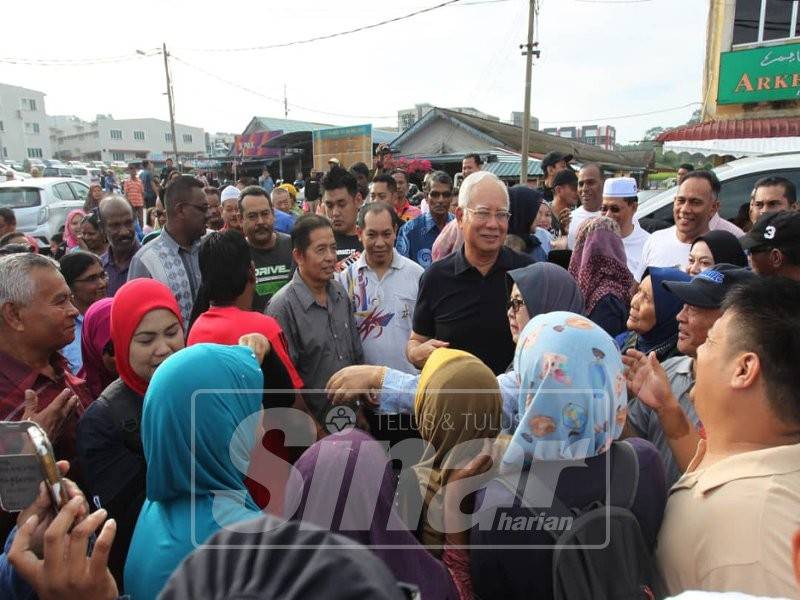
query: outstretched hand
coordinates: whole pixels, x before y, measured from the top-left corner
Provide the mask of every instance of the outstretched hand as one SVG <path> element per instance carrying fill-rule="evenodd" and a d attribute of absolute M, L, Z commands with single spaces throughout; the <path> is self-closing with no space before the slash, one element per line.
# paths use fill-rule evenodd
<path fill-rule="evenodd" d="M 671 390 L 666 373 L 653 352 L 648 355 L 634 349 L 629 349 L 622 358 L 623 362 L 626 367 L 626 379 L 630 391 L 635 395 L 647 406 L 657 411 L 663 409 L 671 395 Z"/>

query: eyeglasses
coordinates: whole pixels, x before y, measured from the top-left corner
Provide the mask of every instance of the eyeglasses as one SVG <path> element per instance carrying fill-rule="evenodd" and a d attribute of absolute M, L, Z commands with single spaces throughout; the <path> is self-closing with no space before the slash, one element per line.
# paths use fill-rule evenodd
<path fill-rule="evenodd" d="M 610 206 L 602 205 L 601 207 L 601 211 L 602 213 L 609 212 L 616 214 L 620 212 L 621 212 L 621 207 L 614 205 Z"/>
<path fill-rule="evenodd" d="M 483 223 L 488 222 L 493 215 L 496 218 L 498 222 L 507 222 L 512 214 L 508 211 L 500 210 L 493 213 L 490 211 L 482 209 L 475 209 L 467 208 L 466 210 L 473 214 L 476 221 Z"/>
<path fill-rule="evenodd" d="M 507 309 L 511 309 L 513 313 L 517 313 L 520 307 L 524 305 L 524 300 L 520 298 L 511 298 L 507 305 Z"/>
<path fill-rule="evenodd" d="M 99 272 L 101 273 L 97 273 L 87 277 L 79 279 L 75 279 L 74 282 L 77 283 L 85 282 L 88 283 L 97 283 L 102 280 L 106 280 L 108 278 L 108 274 L 104 271 Z"/>
<path fill-rule="evenodd" d="M 432 199 L 442 198 L 445 199 L 452 197 L 452 192 L 448 191 L 444 192 L 433 191 L 429 191 L 431 192 L 428 192 L 428 196 Z"/>

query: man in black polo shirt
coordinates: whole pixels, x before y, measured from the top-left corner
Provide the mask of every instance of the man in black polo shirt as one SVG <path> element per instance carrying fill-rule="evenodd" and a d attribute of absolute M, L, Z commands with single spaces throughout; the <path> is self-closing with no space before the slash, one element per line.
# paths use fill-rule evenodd
<path fill-rule="evenodd" d="M 505 272 L 531 264 L 532 260 L 503 246 L 507 234 L 509 215 L 509 196 L 505 185 L 494 175 L 486 171 L 480 171 L 465 179 L 460 191 L 456 216 L 463 233 L 464 245 L 462 249 L 431 265 L 421 278 L 417 302 L 413 318 L 413 329 L 407 348 L 407 355 L 411 363 L 421 369 L 435 348 L 447 346 L 473 353 L 497 374 L 504 373 L 513 358 L 514 345 L 506 318 L 508 295 Z"/>

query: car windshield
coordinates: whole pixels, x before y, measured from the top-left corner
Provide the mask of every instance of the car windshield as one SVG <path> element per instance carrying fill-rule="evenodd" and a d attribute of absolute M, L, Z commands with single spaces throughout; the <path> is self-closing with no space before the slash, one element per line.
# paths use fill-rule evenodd
<path fill-rule="evenodd" d="M 27 208 L 40 206 L 40 191 L 35 188 L 24 188 L 8 187 L 6 188 L 0 188 L 0 207 L 13 209 L 20 208 Z"/>
<path fill-rule="evenodd" d="M 88 173 L 87 169 L 79 167 L 72 169 L 72 173 L 75 175 L 87 175 Z"/>

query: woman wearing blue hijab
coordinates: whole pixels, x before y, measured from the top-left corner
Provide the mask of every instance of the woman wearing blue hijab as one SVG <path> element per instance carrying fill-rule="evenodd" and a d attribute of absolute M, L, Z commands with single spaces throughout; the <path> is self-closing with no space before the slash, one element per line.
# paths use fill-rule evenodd
<path fill-rule="evenodd" d="M 600 327 L 583 316 L 568 312 L 552 312 L 534 317 L 520 333 L 514 360 L 515 372 L 519 380 L 518 411 L 522 416 L 501 461 L 501 477 L 494 479 L 476 499 L 479 508 L 471 534 L 471 574 L 475 595 L 486 600 L 525 597 L 544 599 L 553 598 L 553 538 L 540 527 L 510 528 L 493 516 L 500 515 L 512 522 L 534 523 L 551 504 L 541 496 L 542 485 L 533 485 L 534 478 L 547 486 L 565 507 L 582 509 L 606 500 L 607 469 L 614 475 L 620 436 L 627 416 L 627 395 L 623 363 L 612 338 Z M 652 552 L 663 515 L 666 497 L 664 468 L 657 450 L 646 440 L 633 438 L 622 443 L 629 444 L 636 456 L 638 483 L 630 510 L 636 518 L 647 546 Z M 524 489 L 524 501 L 516 494 Z"/>
<path fill-rule="evenodd" d="M 683 305 L 683 301 L 663 287 L 662 282 L 685 282 L 691 279 L 688 274 L 676 268 L 665 268 L 651 267 L 646 270 L 638 289 L 631 301 L 627 327 L 628 331 L 616 337 L 616 341 L 623 355 L 629 348 L 634 348 L 646 354 L 654 351 L 660 362 L 677 355 L 678 325 L 676 318 Z"/>
<path fill-rule="evenodd" d="M 142 441 L 147 464 L 146 497 L 135 528 L 125 568 L 125 591 L 136 600 L 154 600 L 181 561 L 215 532 L 228 525 L 259 516 L 258 508 L 243 483 L 253 448 L 256 444 L 256 424 L 240 427 L 247 418 L 262 409 L 263 372 L 252 351 L 247 347 L 199 344 L 177 352 L 160 365 L 149 384 L 144 400 L 141 428 Z"/>

